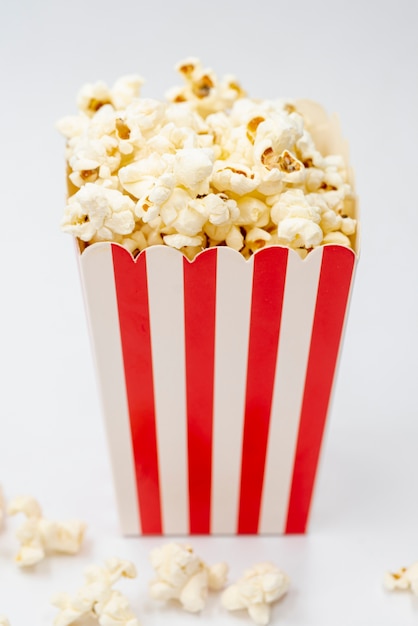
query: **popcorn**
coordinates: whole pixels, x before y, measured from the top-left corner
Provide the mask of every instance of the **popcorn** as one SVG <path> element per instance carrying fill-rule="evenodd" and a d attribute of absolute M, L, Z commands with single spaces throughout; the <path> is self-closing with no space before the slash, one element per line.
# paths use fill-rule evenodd
<path fill-rule="evenodd" d="M 350 241 L 348 237 L 342 232 L 335 231 L 327 233 L 323 238 L 322 244 L 336 244 L 350 247 Z"/>
<path fill-rule="evenodd" d="M 99 81 L 93 84 L 86 84 L 80 91 L 77 98 L 77 104 L 80 110 L 89 116 L 93 116 L 102 107 L 107 104 L 111 104 L 117 109 L 125 107 L 139 96 L 140 88 L 143 83 L 143 79 L 136 75 L 132 75 L 123 77 L 116 81 L 112 89 L 109 89 L 107 85 L 103 81 Z"/>
<path fill-rule="evenodd" d="M 158 577 L 149 585 L 150 594 L 153 599 L 165 601 L 174 599 L 179 601 L 185 610 L 191 612 L 199 612 L 204 608 L 209 590 L 220 590 L 226 582 L 228 567 L 225 563 L 220 563 L 210 567 L 205 564 L 194 552 L 191 546 L 174 543 L 169 543 L 152 551 L 150 557 L 152 565 Z"/>
<path fill-rule="evenodd" d="M 95 185 L 92 183 L 88 183 L 75 194 L 69 198 L 62 224 L 63 230 L 74 235 L 83 241 L 117 240 L 117 235 L 128 235 L 134 230 L 135 224 L 134 210 L 135 204 L 129 196 L 124 195 L 118 191 Z"/>
<path fill-rule="evenodd" d="M 350 183 L 348 165 L 341 155 L 327 152 L 332 127 L 324 114 L 316 127 L 308 105 L 304 101 L 258 100 L 248 98 L 234 77 L 228 76 L 220 81 L 212 70 L 204 68 L 198 59 L 190 57 L 178 64 L 177 69 L 184 80 L 185 86 L 169 91 L 167 103 L 140 96 L 143 80 L 137 76 L 122 77 L 111 89 L 103 81 L 83 87 L 78 97 L 79 115 L 66 117 L 57 125 L 67 140 L 66 156 L 69 170 L 69 198 L 61 228 L 87 244 L 99 241 L 113 241 L 125 246 L 134 256 L 150 245 L 168 245 L 179 249 L 190 258 L 205 248 L 216 245 L 226 245 L 240 251 L 246 258 L 265 245 L 283 245 L 293 248 L 302 256 L 317 247 L 329 243 L 352 247 L 356 230 L 355 197 Z M 152 232 L 143 227 L 158 220 L 158 229 Z"/>
<path fill-rule="evenodd" d="M 243 609 L 247 609 L 250 616 L 256 624 L 265 625 L 269 623 L 270 617 L 270 605 L 274 602 L 278 600 L 287 593 L 290 583 L 288 576 L 282 571 L 272 564 L 265 562 L 256 565 L 251 569 L 245 571 L 243 576 L 237 583 L 230 586 L 224 591 L 221 597 L 221 603 L 226 609 L 231 611 Z"/>
<path fill-rule="evenodd" d="M 321 213 L 319 208 L 308 203 L 302 191 L 297 189 L 292 189 L 280 195 L 280 200 L 272 205 L 271 212 L 272 221 L 278 225 L 277 234 L 280 240 L 294 248 L 303 248 L 308 249 L 320 244 L 323 238 L 323 233 L 319 224 L 321 217 Z"/>
<path fill-rule="evenodd" d="M 111 588 L 119 579 L 123 577 L 132 579 L 136 577 L 136 567 L 129 561 L 113 558 L 106 561 L 104 567 L 90 566 L 85 571 L 85 585 L 72 596 L 66 593 L 56 593 L 50 602 L 61 611 L 55 617 L 54 626 L 68 626 L 83 618 L 93 618 L 102 626 L 139 626 L 139 622 L 130 608 L 129 602 L 123 594 Z"/>
<path fill-rule="evenodd" d="M 2 615 L 0 615 L 0 626 L 10 626 L 10 623 L 6 617 Z"/>
<path fill-rule="evenodd" d="M 75 554 L 79 552 L 84 536 L 85 524 L 77 520 L 62 522 L 51 521 L 43 518 L 41 509 L 37 501 L 29 496 L 23 496 L 14 499 L 9 505 L 8 512 L 11 516 L 23 512 L 27 518 L 18 530 L 16 536 L 21 545 L 20 550 L 15 559 L 16 563 L 22 567 L 34 565 L 43 559 L 47 553 L 59 552 L 57 553 Z"/>
<path fill-rule="evenodd" d="M 203 238 L 198 236 L 194 237 L 186 235 L 178 234 L 173 234 L 169 235 L 163 236 L 163 240 L 165 244 L 169 246 L 177 249 L 181 249 L 184 247 L 198 247 L 201 251 L 203 248 Z"/>
<path fill-rule="evenodd" d="M 212 173 L 214 157 L 213 153 L 210 149 L 200 148 L 190 148 L 186 149 L 181 149 L 177 150 L 174 161 L 174 173 L 177 185 L 183 186 L 195 195 L 207 194 L 209 191 L 209 178 Z"/>
<path fill-rule="evenodd" d="M 212 184 L 218 191 L 231 191 L 240 197 L 255 190 L 258 186 L 260 182 L 259 176 L 248 167 L 240 164 L 226 161 L 219 161 L 215 163 L 214 172 L 212 178 Z"/>
<path fill-rule="evenodd" d="M 182 76 L 186 83 L 185 87 L 172 89 L 167 94 L 168 99 L 177 103 L 186 102 L 190 102 L 196 110 L 204 117 L 209 114 L 229 108 L 236 100 L 245 95 L 235 78 L 230 75 L 226 76 L 219 84 L 212 70 L 203 68 L 200 62 L 197 58 L 191 57 L 177 64 L 176 69 Z"/>
<path fill-rule="evenodd" d="M 396 590 L 411 590 L 414 595 L 418 595 L 418 561 L 410 566 L 401 568 L 395 572 L 387 572 L 384 577 L 384 581 L 383 581 L 385 588 L 391 591 Z"/>

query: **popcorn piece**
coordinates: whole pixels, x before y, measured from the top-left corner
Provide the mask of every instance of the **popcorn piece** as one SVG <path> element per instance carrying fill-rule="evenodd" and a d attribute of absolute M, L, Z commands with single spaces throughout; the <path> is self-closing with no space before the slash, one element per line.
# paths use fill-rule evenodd
<path fill-rule="evenodd" d="M 271 234 L 265 230 L 260 228 L 255 227 L 247 231 L 245 239 L 245 243 L 248 248 L 253 252 L 265 246 L 271 239 Z"/>
<path fill-rule="evenodd" d="M 111 104 L 117 109 L 125 107 L 132 102 L 133 99 L 139 97 L 140 88 L 144 82 L 142 78 L 136 75 L 129 75 L 121 78 L 117 80 L 112 89 L 109 89 L 107 85 L 103 81 L 99 81 L 93 84 L 86 84 L 80 91 L 77 98 L 77 104 L 79 109 L 89 116 L 93 116 L 102 107 L 107 104 Z"/>
<path fill-rule="evenodd" d="M 167 93 L 168 99 L 175 103 L 190 102 L 203 118 L 209 114 L 229 108 L 237 99 L 245 95 L 235 78 L 231 75 L 225 76 L 223 80 L 219 82 L 212 70 L 203 68 L 199 60 L 194 57 L 190 57 L 177 64 L 176 69 L 182 76 L 186 84 L 184 88 L 174 88 Z"/>
<path fill-rule="evenodd" d="M 0 626 L 10 626 L 10 623 L 6 617 L 2 615 L 0 615 Z"/>
<path fill-rule="evenodd" d="M 278 225 L 277 234 L 280 240 L 286 244 L 294 248 L 304 248 L 308 249 L 320 244 L 323 238 L 323 233 L 319 225 L 321 217 L 319 208 L 309 204 L 301 190 L 295 189 L 281 194 L 279 201 L 272 206 L 271 213 L 272 221 Z"/>
<path fill-rule="evenodd" d="M 217 225 L 229 224 L 237 219 L 239 212 L 236 201 L 228 198 L 228 196 L 222 193 L 217 194 L 211 193 L 203 197 L 189 202 L 189 206 L 204 217 L 208 221 L 212 224 Z"/>
<path fill-rule="evenodd" d="M 82 110 L 86 115 L 93 116 L 103 105 L 111 103 L 111 95 L 108 86 L 103 81 L 99 81 L 92 84 L 86 84 L 80 91 L 77 97 L 77 105 L 81 112 Z"/>
<path fill-rule="evenodd" d="M 74 235 L 83 241 L 98 240 L 115 240 L 115 235 L 126 235 L 131 233 L 135 226 L 134 209 L 135 205 L 131 198 L 115 190 L 88 183 L 79 190 L 79 191 L 69 198 L 62 224 L 63 230 Z"/>
<path fill-rule="evenodd" d="M 209 190 L 209 178 L 212 172 L 213 167 L 214 155 L 212 150 L 203 148 L 191 148 L 185 149 L 177 150 L 174 163 L 174 173 L 177 185 L 182 185 L 191 192 L 196 195 L 208 194 Z"/>
<path fill-rule="evenodd" d="M 411 590 L 413 594 L 418 595 L 418 561 L 410 566 L 401 568 L 395 572 L 392 573 L 388 572 L 385 574 L 383 583 L 386 589 L 393 591 L 394 590 Z"/>
<path fill-rule="evenodd" d="M 75 554 L 79 552 L 84 536 L 85 524 L 77 520 L 62 522 L 51 521 L 43 518 L 41 509 L 37 501 L 28 495 L 13 499 L 8 508 L 8 514 L 13 515 L 23 512 L 27 518 L 15 534 L 21 545 L 20 550 L 15 559 L 16 563 L 22 567 L 34 565 L 43 559 L 47 553 L 56 552 L 70 554 Z"/>
<path fill-rule="evenodd" d="M 165 244 L 169 246 L 177 249 L 181 249 L 184 247 L 199 247 L 200 250 L 204 248 L 202 246 L 203 242 L 203 238 L 199 236 L 194 237 L 186 235 L 178 234 L 171 234 L 162 237 Z"/>
<path fill-rule="evenodd" d="M 249 168 L 242 164 L 225 161 L 216 161 L 214 168 L 214 172 L 211 181 L 212 185 L 219 191 L 230 191 L 240 196 L 250 193 L 256 189 L 260 182 L 259 176 Z"/>
<path fill-rule="evenodd" d="M 209 590 L 219 590 L 224 586 L 227 577 L 228 567 L 225 563 L 220 563 L 211 567 L 207 566 L 194 552 L 191 546 L 174 543 L 170 543 L 152 551 L 150 557 L 152 565 L 158 577 L 150 583 L 150 594 L 153 599 L 165 601 L 173 599 L 178 600 L 186 611 L 193 612 L 199 612 L 204 608 Z"/>
<path fill-rule="evenodd" d="M 256 624 L 265 625 L 269 623 L 270 617 L 270 605 L 279 599 L 287 593 L 289 587 L 290 581 L 287 575 L 271 563 L 261 563 L 250 569 L 245 571 L 243 576 L 237 583 L 230 586 L 224 591 L 221 597 L 221 603 L 226 609 L 231 611 L 243 609 L 247 609 L 250 616 Z"/>
<path fill-rule="evenodd" d="M 116 109 L 123 109 L 130 105 L 133 101 L 139 97 L 141 88 L 144 82 L 144 80 L 139 75 L 128 75 L 120 78 L 115 82 L 111 91 L 111 95 L 112 103 Z"/>
<path fill-rule="evenodd" d="M 91 566 L 85 570 L 85 585 L 77 591 L 74 596 L 64 593 L 55 594 L 51 600 L 52 604 L 60 610 L 54 621 L 55 626 L 68 626 L 83 618 L 89 618 L 96 619 L 101 626 L 139 626 L 139 622 L 133 613 L 126 597 L 111 587 L 122 577 L 132 579 L 136 577 L 136 567 L 129 561 L 114 558 L 106 561 L 104 567 Z"/>
<path fill-rule="evenodd" d="M 318 225 L 308 219 L 296 217 L 291 217 L 283 220 L 279 223 L 277 232 L 279 238 L 285 243 L 291 245 L 291 247 L 298 248 L 302 247 L 308 249 L 318 245 L 322 242 L 323 235 L 322 231 Z"/>
<path fill-rule="evenodd" d="M 341 232 L 337 231 L 333 231 L 326 234 L 323 238 L 322 243 L 323 245 L 328 244 L 334 244 L 346 246 L 350 247 L 351 243 L 349 239 L 346 235 Z"/>

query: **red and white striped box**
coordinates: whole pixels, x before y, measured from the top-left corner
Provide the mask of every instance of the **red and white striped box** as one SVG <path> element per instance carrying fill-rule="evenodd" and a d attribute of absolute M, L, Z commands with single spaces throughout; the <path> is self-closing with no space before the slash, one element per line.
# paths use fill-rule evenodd
<path fill-rule="evenodd" d="M 306 529 L 322 438 L 334 379 L 356 259 L 354 250 L 338 245 L 327 245 L 311 251 L 303 261 L 295 251 L 279 246 L 265 247 L 247 260 L 238 252 L 223 246 L 202 251 L 191 263 L 182 253 L 167 246 L 149 247 L 136 258 L 116 243 L 96 243 L 79 254 L 81 272 L 105 418 L 122 529 L 125 534 L 194 534 L 303 533 Z"/>

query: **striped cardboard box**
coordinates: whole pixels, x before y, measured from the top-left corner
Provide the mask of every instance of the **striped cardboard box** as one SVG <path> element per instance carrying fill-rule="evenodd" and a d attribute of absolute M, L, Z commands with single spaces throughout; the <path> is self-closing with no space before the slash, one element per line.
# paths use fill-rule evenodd
<path fill-rule="evenodd" d="M 315 249 L 302 261 L 294 251 L 276 245 L 260 250 L 248 260 L 227 246 L 204 250 L 191 263 L 178 251 L 162 245 L 148 248 L 135 259 L 118 244 L 100 243 L 87 247 L 79 256 L 82 279 L 106 424 L 122 529 L 125 534 L 196 534 L 303 533 L 306 529 L 317 466 L 357 255 L 344 246 L 330 245 Z"/>

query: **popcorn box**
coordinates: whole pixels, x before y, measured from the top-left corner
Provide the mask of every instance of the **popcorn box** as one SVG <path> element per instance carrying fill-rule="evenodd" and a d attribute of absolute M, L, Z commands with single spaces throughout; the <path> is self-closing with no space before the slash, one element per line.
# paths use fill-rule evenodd
<path fill-rule="evenodd" d="M 135 259 L 120 244 L 95 243 L 79 251 L 79 262 L 98 375 L 122 529 L 125 534 L 209 534 L 302 533 L 306 530 L 324 428 L 328 411 L 357 255 L 352 249 L 338 245 L 325 245 L 312 250 L 303 261 L 295 251 L 279 246 L 264 247 L 247 260 L 241 254 L 227 247 L 214 247 L 203 251 L 191 262 L 181 252 L 167 246 L 153 246 L 142 251 Z"/>

